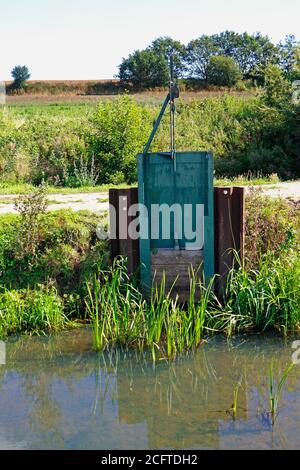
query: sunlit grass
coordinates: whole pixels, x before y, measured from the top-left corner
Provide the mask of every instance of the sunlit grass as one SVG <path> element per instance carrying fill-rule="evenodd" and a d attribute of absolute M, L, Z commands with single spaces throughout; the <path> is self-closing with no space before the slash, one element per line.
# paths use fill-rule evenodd
<path fill-rule="evenodd" d="M 23 332 L 36 333 L 48 331 L 56 331 L 68 325 L 70 326 L 71 322 L 65 313 L 62 299 L 54 288 L 42 287 L 37 287 L 33 289 L 10 290 L 2 287 L 0 293 L 0 338 L 4 338 L 11 334 Z"/>

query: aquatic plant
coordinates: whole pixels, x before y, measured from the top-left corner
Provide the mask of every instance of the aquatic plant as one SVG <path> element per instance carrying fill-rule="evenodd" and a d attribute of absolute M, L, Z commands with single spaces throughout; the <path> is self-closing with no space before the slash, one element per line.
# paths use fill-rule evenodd
<path fill-rule="evenodd" d="M 289 331 L 294 331 L 300 328 L 300 286 L 299 282 L 300 272 L 300 253 L 298 247 L 291 246 L 289 241 L 284 245 L 275 253 L 269 252 L 261 256 L 258 267 L 251 269 L 246 267 L 245 262 L 240 260 L 236 253 L 236 267 L 230 270 L 226 290 L 224 294 L 223 308 L 216 308 L 216 315 L 212 317 L 211 327 L 218 331 L 225 330 L 230 333 L 252 329 L 263 331 L 271 328 L 276 329 L 285 334 Z"/>
<path fill-rule="evenodd" d="M 173 297 L 171 291 L 166 292 L 164 277 L 160 284 L 153 287 L 153 291 L 149 301 L 143 298 L 142 294 L 130 279 L 126 271 L 124 260 L 118 258 L 112 267 L 95 278 L 93 283 L 88 285 L 88 295 L 86 299 L 86 305 L 92 324 L 95 350 L 103 350 L 109 345 L 134 346 L 141 350 L 145 347 L 150 347 L 154 360 L 157 355 L 170 358 L 187 349 L 198 346 L 201 342 L 209 303 L 214 296 L 213 291 L 213 278 L 206 287 L 201 280 L 196 277 L 195 273 L 191 273 L 191 287 L 188 305 L 184 306 L 180 304 L 178 297 Z M 200 300 L 196 300 L 196 293 L 200 290 Z"/>
<path fill-rule="evenodd" d="M 289 375 L 293 368 L 295 364 L 291 364 L 286 368 L 277 382 L 277 387 L 276 382 L 274 376 L 274 365 L 272 360 L 270 365 L 269 374 L 269 401 L 270 409 L 268 413 L 271 418 L 272 425 L 274 425 L 278 412 L 278 406 L 280 399 L 282 395 L 284 385 L 285 385 Z"/>

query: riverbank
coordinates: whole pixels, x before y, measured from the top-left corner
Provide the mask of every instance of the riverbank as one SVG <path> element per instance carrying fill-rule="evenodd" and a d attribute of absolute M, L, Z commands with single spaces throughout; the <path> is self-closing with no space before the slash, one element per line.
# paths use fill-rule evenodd
<path fill-rule="evenodd" d="M 128 277 L 121 260 L 111 268 L 109 260 L 109 242 L 97 239 L 96 230 L 99 224 L 107 226 L 107 216 L 85 211 L 76 213 L 69 210 L 47 211 L 45 188 L 40 188 L 33 195 L 22 197 L 18 204 L 19 215 L 0 215 L 0 272 L 1 276 L 0 303 L 0 334 L 2 339 L 13 333 L 50 331 L 68 327 L 75 321 L 91 322 L 93 326 L 95 349 L 101 350 L 117 345 L 150 349 L 154 357 L 170 357 L 201 344 L 205 336 L 220 332 L 230 335 L 237 332 L 276 330 L 283 334 L 293 331 L 298 331 L 300 322 L 300 257 L 299 248 L 300 208 L 298 204 L 263 196 L 260 191 L 252 190 L 246 197 L 245 261 L 232 269 L 224 299 L 216 299 L 212 286 L 204 287 L 197 275 L 191 274 L 191 288 L 190 301 L 183 307 L 161 285 L 150 301 L 146 301 L 141 294 L 137 283 Z M 200 301 L 195 300 L 200 289 Z"/>

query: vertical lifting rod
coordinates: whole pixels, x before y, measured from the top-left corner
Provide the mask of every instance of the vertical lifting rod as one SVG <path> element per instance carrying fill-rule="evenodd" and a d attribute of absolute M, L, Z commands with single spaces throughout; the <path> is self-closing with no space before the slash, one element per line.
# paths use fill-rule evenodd
<path fill-rule="evenodd" d="M 168 104 L 170 104 L 170 155 L 173 160 L 174 158 L 174 164 L 176 165 L 175 161 L 176 157 L 175 136 L 175 99 L 179 97 L 179 89 L 177 85 L 174 80 L 174 70 L 173 57 L 171 54 L 170 59 L 170 73 L 169 88 L 169 92 L 165 100 L 158 116 L 155 122 L 151 133 L 143 152 L 144 156 L 148 151 L 152 142 L 166 109 Z"/>

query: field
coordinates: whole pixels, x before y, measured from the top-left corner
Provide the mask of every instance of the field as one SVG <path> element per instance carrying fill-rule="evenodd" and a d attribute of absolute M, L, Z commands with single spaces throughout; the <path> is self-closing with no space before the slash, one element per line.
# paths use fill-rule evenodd
<path fill-rule="evenodd" d="M 142 151 L 166 91 L 157 91 L 133 95 L 88 96 L 65 94 L 60 96 L 36 94 L 8 97 L 8 103 L 0 112 L 0 185 L 38 184 L 42 181 L 59 188 L 75 188 L 107 184 L 134 184 L 136 180 L 136 154 Z M 177 104 L 176 125 L 176 138 L 177 150 L 208 150 L 214 152 L 216 176 L 229 179 L 240 175 L 263 178 L 276 173 L 280 179 L 293 179 L 300 176 L 297 154 L 299 143 L 298 126 L 299 108 L 267 106 L 262 97 L 253 93 L 226 92 L 220 91 L 184 92 Z M 152 146 L 152 151 L 169 149 L 169 123 L 166 115 Z"/>

